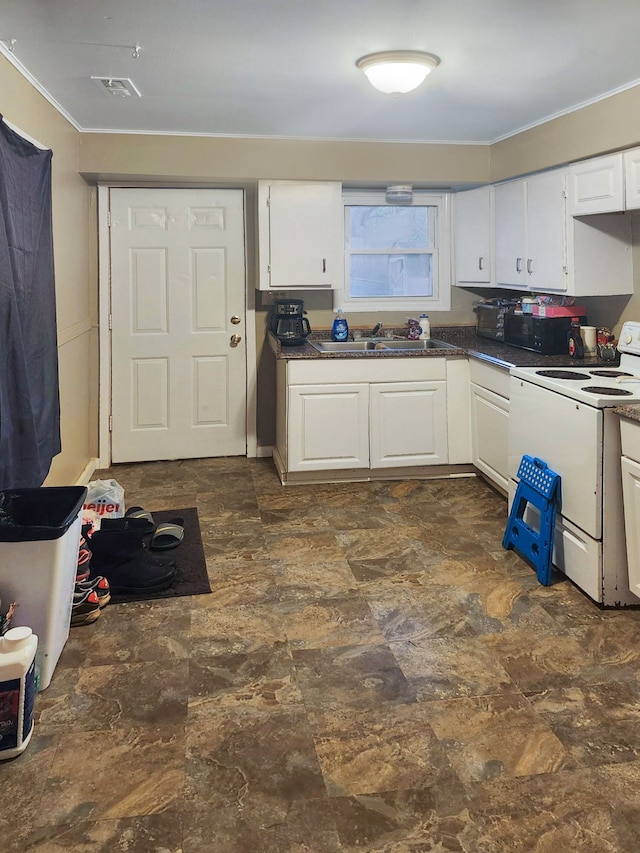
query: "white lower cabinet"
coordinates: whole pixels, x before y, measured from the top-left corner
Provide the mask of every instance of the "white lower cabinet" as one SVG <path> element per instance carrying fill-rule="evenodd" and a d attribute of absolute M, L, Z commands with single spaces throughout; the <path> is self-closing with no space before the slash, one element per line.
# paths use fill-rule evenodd
<path fill-rule="evenodd" d="M 376 383 L 369 386 L 370 400 L 370 467 L 375 468 L 443 464 L 448 461 L 447 436 L 446 382 L 442 381 L 418 382 Z"/>
<path fill-rule="evenodd" d="M 629 580 L 629 587 L 632 593 L 640 598 L 640 424 L 621 417 L 620 424 L 622 457 L 621 461 L 623 490 L 624 516 L 626 545 Z"/>
<path fill-rule="evenodd" d="M 470 360 L 470 392 L 472 460 L 478 470 L 505 494 L 508 492 L 508 436 L 509 414 L 509 374 L 507 370 L 476 360 Z"/>
<path fill-rule="evenodd" d="M 330 384 L 326 385 L 294 385 L 288 389 L 288 470 L 295 471 L 356 468 L 369 468 L 369 386 L 365 384 Z"/>
<path fill-rule="evenodd" d="M 447 361 L 443 358 L 310 361 L 281 361 L 277 362 L 276 463 L 282 476 L 307 472 L 354 471 L 354 476 L 366 476 L 366 470 L 445 465 L 450 462 L 448 428 Z M 459 453 L 458 444 L 454 440 L 455 456 Z"/>

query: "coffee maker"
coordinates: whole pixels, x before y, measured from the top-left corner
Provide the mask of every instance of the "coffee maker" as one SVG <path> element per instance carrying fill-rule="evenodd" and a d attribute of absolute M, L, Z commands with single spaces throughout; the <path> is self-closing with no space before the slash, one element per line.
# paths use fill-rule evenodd
<path fill-rule="evenodd" d="M 269 320 L 269 329 L 278 339 L 282 345 L 300 345 L 304 343 L 311 331 L 308 319 L 304 315 L 304 301 L 299 299 L 284 299 L 274 301 L 274 309 Z"/>

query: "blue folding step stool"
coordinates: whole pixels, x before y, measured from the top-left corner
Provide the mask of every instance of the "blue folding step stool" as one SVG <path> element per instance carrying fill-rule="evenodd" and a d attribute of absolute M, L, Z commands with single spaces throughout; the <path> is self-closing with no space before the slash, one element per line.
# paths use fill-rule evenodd
<path fill-rule="evenodd" d="M 536 570 L 537 577 L 540 583 L 548 586 L 551 582 L 552 560 L 556 511 L 560 501 L 561 476 L 550 469 L 545 461 L 524 454 L 517 473 L 519 481 L 504 535 L 502 545 L 507 550 L 513 549 L 530 562 Z M 528 503 L 537 508 L 540 514 L 540 530 L 537 532 L 526 523 L 523 517 Z"/>

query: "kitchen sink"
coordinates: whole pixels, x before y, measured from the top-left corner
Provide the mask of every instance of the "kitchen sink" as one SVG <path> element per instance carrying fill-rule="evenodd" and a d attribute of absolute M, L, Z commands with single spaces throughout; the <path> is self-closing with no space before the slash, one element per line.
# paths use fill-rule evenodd
<path fill-rule="evenodd" d="M 352 352 L 408 351 L 439 349 L 458 349 L 455 345 L 431 338 L 427 340 L 403 340 L 381 339 L 361 339 L 354 341 L 323 341 L 313 340 L 308 342 L 321 353 Z"/>

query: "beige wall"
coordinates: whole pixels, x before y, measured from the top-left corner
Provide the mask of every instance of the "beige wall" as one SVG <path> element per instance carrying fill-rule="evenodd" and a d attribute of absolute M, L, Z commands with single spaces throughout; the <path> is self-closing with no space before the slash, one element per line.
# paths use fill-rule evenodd
<path fill-rule="evenodd" d="M 640 145 L 640 86 L 603 100 L 570 114 L 560 117 L 491 146 L 491 182 L 576 161 L 607 152 Z"/>
<path fill-rule="evenodd" d="M 4 57 L 0 55 L 0 111 L 5 119 L 40 143 L 53 150 L 52 180 L 54 245 L 61 408 L 62 452 L 55 458 L 47 481 L 48 485 L 72 484 L 76 482 L 91 457 L 97 456 L 97 424 L 95 398 L 97 367 L 95 319 L 95 278 L 90 277 L 90 235 L 96 228 L 90 217 L 91 189 L 79 175 L 79 134 Z"/>
<path fill-rule="evenodd" d="M 393 143 L 316 141 L 242 138 L 159 136 L 120 134 L 83 134 L 81 140 L 81 169 L 90 179 L 143 179 L 173 182 L 230 183 L 242 185 L 262 179 L 339 180 L 348 185 L 385 185 L 389 183 L 411 183 L 417 186 L 450 186 L 454 184 L 482 183 L 490 180 L 488 145 L 429 145 Z"/>

